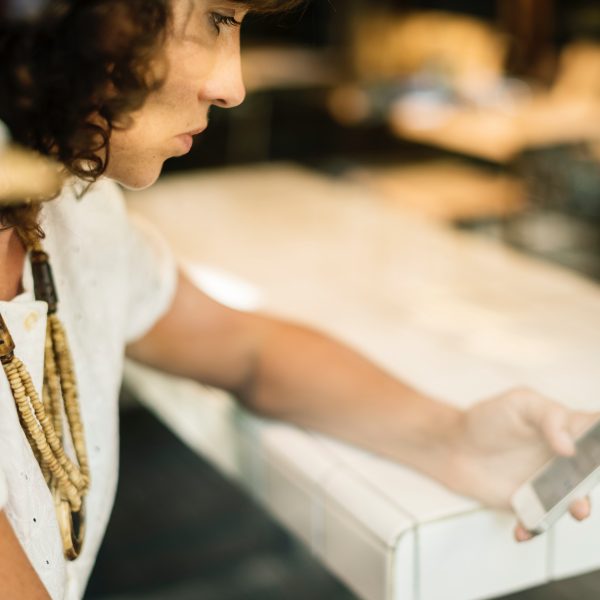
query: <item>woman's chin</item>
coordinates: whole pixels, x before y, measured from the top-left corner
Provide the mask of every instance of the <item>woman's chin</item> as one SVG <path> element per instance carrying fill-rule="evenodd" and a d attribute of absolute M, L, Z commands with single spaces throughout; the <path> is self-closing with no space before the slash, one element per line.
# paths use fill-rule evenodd
<path fill-rule="evenodd" d="M 130 171 L 125 173 L 112 172 L 109 168 L 106 173 L 106 177 L 118 183 L 125 188 L 131 190 L 142 190 L 151 186 L 156 182 L 162 171 L 162 163 L 160 167 L 152 170 L 146 169 L 135 172 Z"/>

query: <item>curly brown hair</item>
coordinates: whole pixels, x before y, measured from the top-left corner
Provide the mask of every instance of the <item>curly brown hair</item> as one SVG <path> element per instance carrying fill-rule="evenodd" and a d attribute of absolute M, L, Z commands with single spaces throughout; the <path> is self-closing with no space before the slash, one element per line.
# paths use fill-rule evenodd
<path fill-rule="evenodd" d="M 2 18 L 0 4 L 0 119 L 7 124 L 15 140 L 20 144 L 57 159 L 71 174 L 91 182 L 95 181 L 105 172 L 109 156 L 109 142 L 113 128 L 127 126 L 127 115 L 141 107 L 150 93 L 161 86 L 160 69 L 156 68 L 166 36 L 170 15 L 170 0 L 51 0 L 38 18 L 17 22 Z M 246 0 L 241 2 L 253 12 L 272 13 L 290 9 L 302 4 L 303 0 Z M 0 208 L 0 222 L 11 225 L 24 219 L 22 210 Z"/>

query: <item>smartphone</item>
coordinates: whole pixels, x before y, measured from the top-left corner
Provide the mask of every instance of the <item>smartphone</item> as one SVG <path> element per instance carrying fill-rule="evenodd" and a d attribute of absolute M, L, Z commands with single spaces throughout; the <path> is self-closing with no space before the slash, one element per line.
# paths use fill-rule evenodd
<path fill-rule="evenodd" d="M 525 527 L 533 533 L 543 533 L 561 516 L 567 511 L 572 501 L 585 496 L 600 482 L 600 420 L 576 440 L 576 453 L 570 457 L 554 457 L 514 493 L 511 503 L 515 512 Z"/>

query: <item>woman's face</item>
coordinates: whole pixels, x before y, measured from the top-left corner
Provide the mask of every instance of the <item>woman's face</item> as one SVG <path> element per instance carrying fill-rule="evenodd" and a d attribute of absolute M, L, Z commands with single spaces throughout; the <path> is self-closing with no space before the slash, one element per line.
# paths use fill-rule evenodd
<path fill-rule="evenodd" d="M 247 11 L 239 4 L 226 0 L 172 0 L 173 17 L 165 48 L 168 67 L 166 79 L 162 87 L 150 95 L 142 109 L 132 114 L 132 124 L 125 129 L 113 131 L 110 143 L 110 156 L 106 176 L 130 188 L 140 189 L 149 186 L 156 181 L 167 158 L 184 155 L 191 149 L 192 137 L 206 128 L 211 105 L 229 108 L 239 105 L 246 95 L 241 73 L 239 25 Z"/>

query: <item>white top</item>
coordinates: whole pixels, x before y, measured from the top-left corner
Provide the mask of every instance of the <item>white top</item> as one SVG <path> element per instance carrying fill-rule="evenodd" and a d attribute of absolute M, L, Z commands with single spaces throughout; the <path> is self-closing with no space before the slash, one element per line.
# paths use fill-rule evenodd
<path fill-rule="evenodd" d="M 59 315 L 67 331 L 74 359 L 91 472 L 91 487 L 86 502 L 86 535 L 82 555 L 74 563 L 65 560 L 51 496 L 18 420 L 14 400 L 4 373 L 0 369 L 0 503 L 31 562 L 53 599 L 75 600 L 82 596 L 107 524 L 115 495 L 118 469 L 118 400 L 126 344 L 144 334 L 170 306 L 176 285 L 175 263 L 165 244 L 146 225 L 128 218 L 120 190 L 113 182 L 98 182 L 82 199 L 76 200 L 73 189 L 67 189 L 62 196 L 44 207 L 41 223 L 47 236 L 43 245 L 50 256 L 59 298 Z M 27 366 L 37 390 L 41 392 L 47 304 L 33 300 L 31 272 L 27 262 L 24 279 L 25 292 L 11 302 L 0 302 L 0 309 L 16 345 L 16 354 Z"/>

